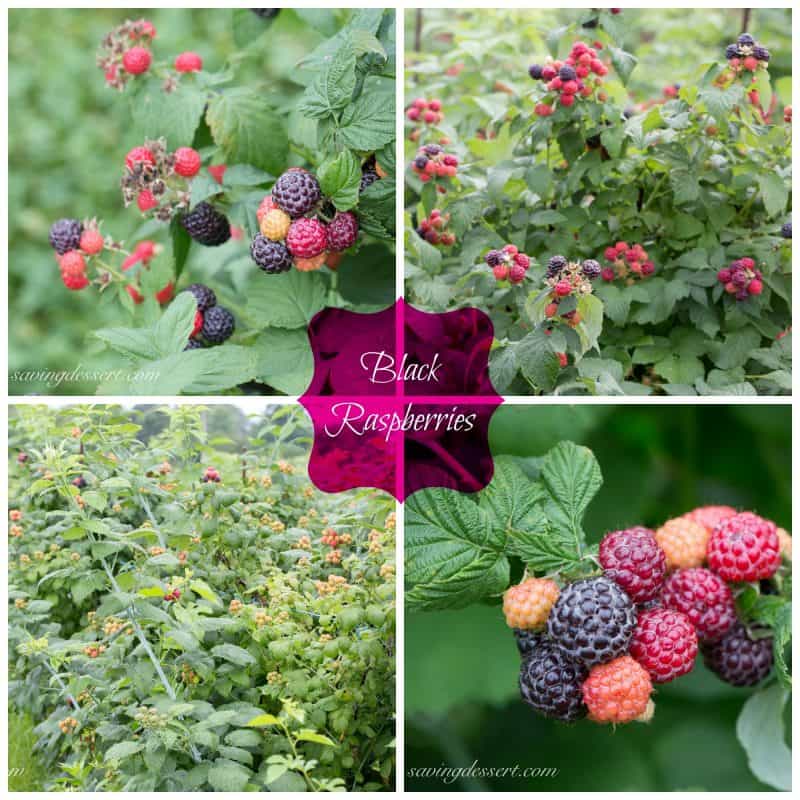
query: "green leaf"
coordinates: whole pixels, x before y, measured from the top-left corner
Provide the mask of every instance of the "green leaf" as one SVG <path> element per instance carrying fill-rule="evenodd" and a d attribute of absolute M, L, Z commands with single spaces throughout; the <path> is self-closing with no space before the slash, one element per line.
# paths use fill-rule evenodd
<path fill-rule="evenodd" d="M 307 729 L 303 729 L 294 734 L 295 741 L 305 741 L 332 747 L 337 747 L 336 743 L 329 738 L 312 730 Z"/>
<path fill-rule="evenodd" d="M 494 473 L 490 484 L 478 494 L 478 504 L 492 516 L 498 528 L 507 531 L 525 525 L 528 517 L 544 499 L 540 486 L 531 482 L 515 460 L 507 455 L 494 458 Z"/>
<path fill-rule="evenodd" d="M 789 189 L 788 181 L 774 172 L 760 172 L 757 177 L 761 197 L 768 215 L 772 218 L 784 213 L 788 199 Z"/>
<path fill-rule="evenodd" d="M 380 306 L 389 305 L 395 300 L 395 255 L 384 246 L 378 245 L 370 245 L 359 250 L 358 255 L 346 257 L 338 270 L 338 291 L 348 303 L 364 306 L 375 305 Z"/>
<path fill-rule="evenodd" d="M 102 341 L 109 347 L 123 356 L 136 361 L 141 359 L 146 360 L 158 358 L 161 354 L 149 329 L 114 328 L 103 328 L 95 331 L 94 336 Z"/>
<path fill-rule="evenodd" d="M 223 151 L 226 161 L 233 164 L 244 163 L 266 171 L 273 175 L 280 175 L 286 166 L 288 155 L 288 135 L 284 117 L 273 110 L 261 94 L 246 88 L 229 89 L 214 96 L 209 102 L 206 118 L 215 142 Z"/>
<path fill-rule="evenodd" d="M 344 144 L 354 150 L 363 151 L 377 150 L 392 141 L 395 135 L 395 95 L 393 91 L 372 91 L 362 94 L 354 103 L 348 104 L 341 116 L 339 133 Z"/>
<path fill-rule="evenodd" d="M 241 792 L 245 787 L 250 779 L 252 772 L 238 763 L 218 758 L 208 772 L 208 782 L 216 792 Z"/>
<path fill-rule="evenodd" d="M 244 666 L 256 663 L 256 660 L 252 654 L 243 648 L 232 644 L 227 643 L 215 646 L 211 650 L 211 654 L 217 658 L 220 658 L 240 666 Z"/>
<path fill-rule="evenodd" d="M 297 107 L 298 112 L 305 116 L 318 119 L 333 116 L 351 102 L 356 83 L 356 55 L 352 39 L 348 36 L 342 39 L 339 48 L 328 59 L 313 81 L 306 90 Z"/>
<path fill-rule="evenodd" d="M 260 728 L 280 724 L 279 718 L 271 714 L 264 713 L 249 720 L 245 725 L 248 727 Z"/>
<path fill-rule="evenodd" d="M 524 376 L 538 389 L 544 391 L 550 391 L 555 385 L 560 369 L 559 361 L 547 336 L 542 329 L 536 329 L 513 345 L 517 363 Z"/>
<path fill-rule="evenodd" d="M 284 274 L 265 276 L 261 271 L 255 272 L 247 288 L 247 311 L 256 327 L 266 328 L 273 327 L 290 329 L 307 327 L 313 316 L 325 306 L 327 294 L 324 279 L 316 272 L 302 272 L 293 269 Z"/>
<path fill-rule="evenodd" d="M 414 494 L 406 501 L 405 551 L 406 555 L 407 607 L 412 610 L 429 610 L 464 607 L 504 591 L 509 581 L 509 563 L 503 552 L 506 538 L 504 532 L 496 526 L 491 515 L 463 494 L 444 489 L 427 489 Z"/>
<path fill-rule="evenodd" d="M 549 496 L 545 502 L 545 516 L 551 526 L 565 535 L 570 536 L 578 553 L 582 552 L 585 545 L 585 537 L 581 525 L 582 518 L 589 503 L 602 485 L 602 474 L 598 463 L 591 450 L 568 441 L 560 443 L 546 454 L 542 463 L 541 480 Z"/>
<path fill-rule="evenodd" d="M 588 294 L 579 297 L 577 307 L 581 320 L 576 330 L 581 340 L 582 354 L 598 345 L 598 340 L 603 328 L 603 303 L 598 297 Z"/>
<path fill-rule="evenodd" d="M 792 605 L 789 601 L 781 607 L 776 616 L 773 626 L 773 648 L 776 672 L 781 683 L 785 688 L 790 689 L 792 681 L 788 666 L 786 662 L 785 649 L 792 639 Z"/>
<path fill-rule="evenodd" d="M 780 791 L 791 791 L 792 765 L 791 751 L 786 743 L 783 722 L 783 711 L 788 698 L 788 692 L 778 683 L 753 693 L 745 703 L 737 721 L 736 730 L 737 736 L 746 753 L 750 770 L 762 782 Z"/>
<path fill-rule="evenodd" d="M 272 25 L 276 18 L 264 18 L 257 16 L 250 8 L 239 8 L 233 9 L 232 16 L 232 24 L 234 43 L 240 48 L 245 48 L 259 37 Z"/>
<path fill-rule="evenodd" d="M 302 329 L 287 330 L 276 328 L 270 328 L 260 333 L 253 346 L 257 360 L 256 371 L 256 379 L 287 395 L 300 395 L 305 391 L 313 375 L 313 358 L 307 332 Z"/>
<path fill-rule="evenodd" d="M 132 741 L 128 740 L 113 745 L 105 752 L 104 759 L 105 763 L 114 762 L 120 762 L 129 758 L 139 752 L 144 748 L 144 742 Z"/>
<path fill-rule="evenodd" d="M 189 587 L 193 592 L 212 604 L 221 606 L 222 604 L 218 596 L 210 586 L 204 581 L 199 579 L 195 579 L 190 582 Z"/>
<path fill-rule="evenodd" d="M 188 233 L 181 223 L 179 216 L 175 216 L 170 223 L 170 233 L 172 245 L 174 265 L 176 280 L 180 277 L 186 263 L 190 249 L 192 240 Z"/>
<path fill-rule="evenodd" d="M 388 239 L 393 239 L 395 230 L 395 213 L 396 183 L 394 179 L 387 178 L 375 182 L 371 185 L 360 195 L 358 203 L 358 216 L 361 230 L 379 238 Z"/>
<path fill-rule="evenodd" d="M 84 491 L 82 493 L 83 501 L 91 507 L 98 511 L 103 511 L 107 505 L 108 499 L 107 495 L 103 493 L 95 491 Z"/>
<path fill-rule="evenodd" d="M 613 66 L 618 74 L 623 85 L 627 85 L 628 80 L 633 70 L 638 62 L 635 56 L 619 48 L 611 47 L 609 49 Z"/>
<path fill-rule="evenodd" d="M 194 325 L 194 321 L 197 310 L 197 304 L 194 296 L 187 292 L 181 292 L 172 302 L 157 323 L 153 332 L 153 337 L 162 355 L 166 356 L 180 354 L 188 341 Z"/>
<path fill-rule="evenodd" d="M 346 211 L 354 207 L 358 202 L 361 177 L 361 167 L 360 160 L 349 150 L 344 150 L 337 155 L 324 161 L 317 171 L 317 175 L 323 194 L 331 199 L 338 210 Z"/>
<path fill-rule="evenodd" d="M 170 151 L 182 146 L 190 146 L 206 105 L 206 94 L 190 84 L 182 84 L 173 92 L 163 92 L 160 79 L 154 79 L 148 82 L 146 89 L 132 96 L 133 111 L 132 118 L 137 140 L 156 139 L 163 137 Z"/>

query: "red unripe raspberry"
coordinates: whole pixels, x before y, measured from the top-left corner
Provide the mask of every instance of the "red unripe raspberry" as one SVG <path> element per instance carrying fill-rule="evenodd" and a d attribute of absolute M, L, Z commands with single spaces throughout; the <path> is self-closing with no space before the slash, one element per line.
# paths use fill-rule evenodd
<path fill-rule="evenodd" d="M 592 93 L 592 89 L 588 86 L 584 86 L 579 92 L 580 96 L 585 98 L 590 97 Z M 607 99 L 607 95 L 602 92 L 598 94 L 598 99 L 603 102 Z"/>
<path fill-rule="evenodd" d="M 315 219 L 300 217 L 292 222 L 286 236 L 286 245 L 292 255 L 297 258 L 308 259 L 314 258 L 325 251 L 327 246 L 327 232 L 324 224 Z"/>
<path fill-rule="evenodd" d="M 433 99 L 429 101 L 428 106 L 430 109 L 436 112 L 440 111 L 442 106 L 441 100 L 437 99 Z"/>
<path fill-rule="evenodd" d="M 738 287 L 732 282 L 730 282 L 725 285 L 725 291 L 730 294 L 734 294 L 738 291 Z"/>
<path fill-rule="evenodd" d="M 547 318 L 551 318 L 557 314 L 558 310 L 558 303 L 549 303 L 545 308 L 545 315 Z"/>
<path fill-rule="evenodd" d="M 135 75 L 142 74 L 148 70 L 152 61 L 152 56 L 149 50 L 145 48 L 136 46 L 124 52 L 122 61 L 124 70 L 130 74 Z"/>
<path fill-rule="evenodd" d="M 747 56 L 749 57 L 745 57 L 742 63 L 745 69 L 752 72 L 756 71 L 759 63 L 757 59 L 752 56 Z"/>
<path fill-rule="evenodd" d="M 743 581 L 750 582 L 768 578 L 774 574 L 780 565 L 780 544 L 775 524 L 749 512 L 744 512 L 722 520 L 712 533 L 708 543 L 708 565 L 725 580 L 737 582 Z"/>
<path fill-rule="evenodd" d="M 564 280 L 558 282 L 555 287 L 555 292 L 558 296 L 563 297 L 568 295 L 572 292 L 572 287 L 569 281 Z"/>
<path fill-rule="evenodd" d="M 710 531 L 704 525 L 685 516 L 666 521 L 656 532 L 654 537 L 665 554 L 667 569 L 698 567 L 704 565 Z"/>
<path fill-rule="evenodd" d="M 652 275 L 655 271 L 655 266 L 652 261 L 646 261 L 642 266 L 642 274 L 646 276 Z"/>
<path fill-rule="evenodd" d="M 753 89 L 748 92 L 748 97 L 752 105 L 760 105 L 760 95 L 757 89 Z"/>
<path fill-rule="evenodd" d="M 517 284 L 521 283 L 524 279 L 526 274 L 526 269 L 518 264 L 514 263 L 510 268 L 509 273 L 509 279 L 512 284 Z"/>
<path fill-rule="evenodd" d="M 552 112 L 552 107 L 546 104 L 540 103 L 535 106 L 534 112 L 538 116 L 543 116 L 541 117 L 549 116 Z"/>
<path fill-rule="evenodd" d="M 652 690 L 652 683 L 646 670 L 630 656 L 624 655 L 604 664 L 593 667 L 583 685 L 583 698 L 589 712 L 588 717 L 595 722 L 616 724 L 631 722 L 642 716 L 647 712 Z"/>
<path fill-rule="evenodd" d="M 576 67 L 576 74 L 579 79 L 583 79 L 587 77 L 590 73 L 589 67 L 580 65 Z"/>
<path fill-rule="evenodd" d="M 642 603 L 655 597 L 660 591 L 666 570 L 665 556 L 658 544 L 652 531 L 643 527 L 634 527 L 629 529 L 616 531 L 606 534 L 600 542 L 599 551 L 599 561 L 606 575 L 622 587 L 634 603 Z"/>
<path fill-rule="evenodd" d="M 130 150 L 126 156 L 125 163 L 128 170 L 133 171 L 136 164 L 142 163 L 155 166 L 156 162 L 154 154 L 148 148 L 141 146 L 137 146 Z"/>
<path fill-rule="evenodd" d="M 567 354 L 563 352 L 558 352 L 560 353 L 556 353 L 559 363 L 560 368 L 565 368 L 568 364 L 568 359 Z"/>
<path fill-rule="evenodd" d="M 180 54 L 176 57 L 174 66 L 177 72 L 184 73 L 188 73 L 202 70 L 203 64 L 201 56 L 194 52 L 189 51 Z"/>
<path fill-rule="evenodd" d="M 417 121 L 420 117 L 421 113 L 419 109 L 415 107 L 412 107 L 407 110 L 406 114 L 407 118 L 413 121 Z"/>
<path fill-rule="evenodd" d="M 425 109 L 428 105 L 427 100 L 423 98 L 416 98 L 413 102 L 413 106 L 420 109 Z"/>
<path fill-rule="evenodd" d="M 201 331 L 203 324 L 203 315 L 201 311 L 196 311 L 193 328 L 189 338 L 195 337 Z"/>
<path fill-rule="evenodd" d="M 438 116 L 435 112 L 431 111 L 426 111 L 424 114 L 424 121 L 428 124 L 432 124 L 436 122 Z"/>
<path fill-rule="evenodd" d="M 547 85 L 548 90 L 553 91 L 557 91 L 561 89 L 563 82 L 560 77 L 554 77 Z"/>
<path fill-rule="evenodd" d="M 147 240 L 143 240 L 137 244 L 134 250 L 135 255 L 146 264 L 156 255 L 156 245 L 153 241 Z"/>
<path fill-rule="evenodd" d="M 459 162 L 457 156 L 450 154 L 446 154 L 443 159 L 443 163 L 449 166 L 457 166 Z"/>
<path fill-rule="evenodd" d="M 126 290 L 129 295 L 133 301 L 136 305 L 141 304 L 144 300 L 143 296 L 141 295 L 133 285 L 126 286 Z"/>
<path fill-rule="evenodd" d="M 722 520 L 737 514 L 736 508 L 726 505 L 711 505 L 697 508 L 687 513 L 684 517 L 702 525 L 708 530 L 709 534 L 713 531 Z"/>
<path fill-rule="evenodd" d="M 739 260 L 740 265 L 746 269 L 753 269 L 755 266 L 755 262 L 752 258 L 748 257 L 744 257 Z"/>
<path fill-rule="evenodd" d="M 662 593 L 662 601 L 667 608 L 681 612 L 687 616 L 696 629 L 699 639 L 712 641 L 724 635 L 736 621 L 736 615 L 733 596 L 729 587 L 720 576 L 704 568 L 677 569 L 666 581 Z"/>
<path fill-rule="evenodd" d="M 512 244 L 507 244 L 501 249 L 506 253 L 512 257 L 516 256 L 519 252 L 518 248 Z"/>
<path fill-rule="evenodd" d="M 493 269 L 493 273 L 495 277 L 498 281 L 506 280 L 509 275 L 509 267 L 505 264 L 497 264 Z"/>
<path fill-rule="evenodd" d="M 680 612 L 662 608 L 653 608 L 639 613 L 637 624 L 630 646 L 630 655 L 645 668 L 654 683 L 666 683 L 686 674 L 692 670 L 698 650 L 698 641 L 696 631 L 688 618 Z"/>
<path fill-rule="evenodd" d="M 135 40 L 141 37 L 148 37 L 152 39 L 156 37 L 156 30 L 152 22 L 144 19 L 140 19 L 134 24 L 138 27 L 130 32 L 130 39 Z"/>
<path fill-rule="evenodd" d="M 578 54 L 577 59 L 578 63 L 583 66 L 586 67 L 590 66 L 592 61 L 592 56 L 587 50 L 583 50 Z"/>
<path fill-rule="evenodd" d="M 155 294 L 155 298 L 159 304 L 164 304 L 170 301 L 174 296 L 174 284 L 170 281 L 166 286 Z"/>
<path fill-rule="evenodd" d="M 442 243 L 446 246 L 451 246 L 456 242 L 455 234 L 451 233 L 446 233 L 442 235 Z"/>
<path fill-rule="evenodd" d="M 597 60 L 597 65 L 593 62 L 592 66 L 592 70 L 596 75 L 600 76 L 604 76 L 608 73 L 608 69 L 605 64 Z"/>
<path fill-rule="evenodd" d="M 84 289 L 89 285 L 89 281 L 85 275 L 86 274 L 74 274 L 66 272 L 62 272 L 62 281 L 65 287 L 71 291 L 78 291 Z"/>
<path fill-rule="evenodd" d="M 227 166 L 223 164 L 221 165 L 211 165 L 207 168 L 209 173 L 217 183 L 222 184 Z"/>
<path fill-rule="evenodd" d="M 609 282 L 615 280 L 615 271 L 611 268 L 604 268 L 601 272 L 601 276 L 603 280 Z"/>
<path fill-rule="evenodd" d="M 562 84 L 561 91 L 565 94 L 576 94 L 579 89 L 578 83 L 575 81 L 567 81 Z"/>
<path fill-rule="evenodd" d="M 524 269 L 528 269 L 530 265 L 530 260 L 529 256 L 523 253 L 517 253 L 514 257 L 515 263 Z"/>
<path fill-rule="evenodd" d="M 152 193 L 148 190 L 142 190 L 137 197 L 137 206 L 142 213 L 146 213 L 147 211 L 151 210 L 159 205 L 158 201 Z"/>
<path fill-rule="evenodd" d="M 174 168 L 176 173 L 184 177 L 193 177 L 199 172 L 201 165 L 201 158 L 199 153 L 191 147 L 181 147 L 176 150 L 174 154 Z"/>
<path fill-rule="evenodd" d="M 556 76 L 557 72 L 556 68 L 551 65 L 545 65 L 542 70 L 542 80 L 546 81 L 550 81 Z"/>
<path fill-rule="evenodd" d="M 337 252 L 350 248 L 356 241 L 359 229 L 357 217 L 351 212 L 337 212 L 326 228 L 326 249 Z M 446 221 L 438 216 L 433 223 L 437 229 L 441 229 Z"/>
<path fill-rule="evenodd" d="M 725 268 L 718 271 L 717 276 L 719 282 L 725 284 L 729 283 L 731 278 L 731 270 L 726 268 Z"/>
<path fill-rule="evenodd" d="M 568 107 L 573 105 L 575 101 L 575 96 L 572 94 L 561 94 L 559 100 L 560 104 L 563 106 Z"/>
<path fill-rule="evenodd" d="M 88 255 L 94 255 L 100 253 L 104 248 L 104 238 L 98 230 L 90 228 L 83 231 L 81 235 L 79 246 L 81 250 Z"/>
<path fill-rule="evenodd" d="M 628 250 L 629 246 L 627 242 L 623 241 L 620 241 L 615 244 L 616 253 L 620 254 Z"/>
<path fill-rule="evenodd" d="M 762 280 L 754 279 L 748 284 L 747 289 L 748 293 L 755 296 L 761 294 L 763 290 L 763 285 Z"/>
<path fill-rule="evenodd" d="M 520 584 L 509 588 L 505 593 L 503 599 L 503 610 L 508 626 L 516 629 L 533 630 L 544 626 L 552 608 L 559 595 L 559 590 L 555 582 L 549 579 L 537 578 L 529 578 Z"/>
<path fill-rule="evenodd" d="M 433 160 L 429 160 L 426 164 L 424 168 L 424 172 L 429 175 L 430 175 L 436 172 L 439 165 Z"/>

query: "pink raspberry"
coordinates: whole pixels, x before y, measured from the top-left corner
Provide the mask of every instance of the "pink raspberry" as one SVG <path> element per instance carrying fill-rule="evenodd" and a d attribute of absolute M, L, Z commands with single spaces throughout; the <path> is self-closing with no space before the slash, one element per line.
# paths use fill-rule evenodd
<path fill-rule="evenodd" d="M 569 281 L 563 280 L 557 283 L 555 287 L 555 292 L 558 296 L 563 297 L 568 295 L 572 292 L 572 287 Z"/>
<path fill-rule="evenodd" d="M 683 516 L 704 526 L 710 533 L 722 520 L 737 514 L 736 509 L 730 506 L 724 505 L 710 505 L 696 508 Z"/>
<path fill-rule="evenodd" d="M 136 164 L 146 164 L 154 167 L 156 163 L 155 157 L 151 150 L 143 146 L 137 146 L 130 150 L 126 156 L 125 163 L 128 170 L 133 171 Z"/>
<path fill-rule="evenodd" d="M 662 593 L 662 600 L 666 607 L 685 614 L 694 626 L 700 639 L 711 641 L 723 636 L 736 621 L 736 616 L 733 597 L 730 589 L 721 577 L 707 569 L 700 567 L 685 569 L 678 569 L 666 580 Z"/>
<path fill-rule="evenodd" d="M 158 206 L 158 201 L 152 193 L 148 190 L 142 190 L 137 197 L 137 205 L 140 211 L 144 213 Z"/>
<path fill-rule="evenodd" d="M 86 255 L 95 255 L 101 252 L 104 247 L 104 239 L 101 233 L 95 228 L 87 228 L 81 235 L 79 247 Z"/>
<path fill-rule="evenodd" d="M 174 65 L 177 72 L 186 73 L 198 71 L 202 71 L 203 63 L 201 56 L 194 52 L 189 51 L 180 54 L 176 57 Z"/>
<path fill-rule="evenodd" d="M 750 512 L 744 512 L 722 520 L 713 531 L 709 540 L 707 554 L 709 566 L 725 580 L 737 582 L 750 582 L 768 578 L 774 574 L 780 565 L 780 545 L 775 524 Z"/>
<path fill-rule="evenodd" d="M 327 233 L 326 226 L 317 220 L 311 218 L 301 217 L 293 221 L 286 236 L 286 245 L 289 251 L 295 258 L 308 259 L 313 258 L 326 250 L 327 244 Z"/>
<path fill-rule="evenodd" d="M 516 264 L 526 270 L 530 267 L 530 260 L 529 256 L 523 253 L 519 253 L 514 256 L 515 265 Z"/>
<path fill-rule="evenodd" d="M 124 53 L 122 61 L 124 70 L 130 74 L 137 75 L 146 72 L 150 67 L 152 60 L 152 56 L 149 50 L 145 48 L 136 46 L 129 49 Z"/>
<path fill-rule="evenodd" d="M 630 647 L 630 655 L 646 669 L 654 683 L 666 683 L 691 671 L 698 651 L 698 641 L 696 631 L 688 618 L 682 612 L 661 608 L 654 608 L 640 612 Z"/>
<path fill-rule="evenodd" d="M 664 553 L 659 546 L 652 531 L 640 526 L 612 532 L 604 536 L 599 547 L 599 561 L 606 575 L 622 587 L 634 603 L 642 603 L 655 597 L 661 588 L 666 570 Z"/>
<path fill-rule="evenodd" d="M 327 249 L 334 252 L 339 252 L 345 250 L 353 245 L 357 239 L 359 227 L 356 216 L 351 212 L 338 212 L 327 226 Z"/>
<path fill-rule="evenodd" d="M 504 262 L 493 267 L 493 272 L 494 276 L 498 281 L 502 281 L 507 279 L 509 275 L 509 268 Z"/>
<path fill-rule="evenodd" d="M 515 263 L 510 267 L 509 274 L 509 279 L 512 284 L 519 284 L 524 280 L 526 272 L 525 268 L 516 263 Z"/>
<path fill-rule="evenodd" d="M 609 282 L 613 281 L 615 278 L 615 271 L 611 268 L 604 268 L 601 272 L 601 276 L 604 281 Z"/>

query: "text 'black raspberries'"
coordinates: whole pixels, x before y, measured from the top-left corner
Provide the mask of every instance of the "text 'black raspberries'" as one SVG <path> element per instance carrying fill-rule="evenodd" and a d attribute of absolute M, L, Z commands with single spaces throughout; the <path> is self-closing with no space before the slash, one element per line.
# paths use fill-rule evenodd
<path fill-rule="evenodd" d="M 195 297 L 197 304 L 197 310 L 203 312 L 216 305 L 217 301 L 214 291 L 210 288 L 202 284 L 197 283 L 186 287 L 185 291 L 191 294 Z"/>
<path fill-rule="evenodd" d="M 519 682 L 522 699 L 535 710 L 546 717 L 566 721 L 574 721 L 586 715 L 587 710 L 583 702 L 582 685 L 588 675 L 587 667 L 571 659 L 551 643 L 544 641 L 521 663 Z"/>
<path fill-rule="evenodd" d="M 228 339 L 233 334 L 235 327 L 235 320 L 233 314 L 222 306 L 214 306 L 207 311 L 204 315 L 203 324 L 201 331 L 202 337 L 208 342 L 212 344 L 220 344 Z"/>
<path fill-rule="evenodd" d="M 253 239 L 251 245 L 251 256 L 261 269 L 268 274 L 276 274 L 285 272 L 291 269 L 293 262 L 292 257 L 288 249 L 283 243 L 271 240 L 259 233 Z"/>
<path fill-rule="evenodd" d="M 735 686 L 752 686 L 760 682 L 769 674 L 773 661 L 773 637 L 751 639 L 747 630 L 741 623 L 737 623 L 720 640 L 710 643 L 702 643 L 701 648 L 706 666 L 715 673 L 724 681 Z"/>
<path fill-rule="evenodd" d="M 547 623 L 547 634 L 568 656 L 590 666 L 607 662 L 626 653 L 636 624 L 635 607 L 625 592 L 613 581 L 603 576 L 575 581 L 564 588 L 550 613 Z"/>
<path fill-rule="evenodd" d="M 81 235 L 83 231 L 83 225 L 78 219 L 67 219 L 57 220 L 51 227 L 49 233 L 49 242 L 55 251 L 60 255 L 72 250 L 77 250 L 79 247 Z"/>
<path fill-rule="evenodd" d="M 272 196 L 275 202 L 279 207 L 293 218 L 299 217 L 310 211 L 321 200 L 321 190 L 317 179 L 310 173 L 304 170 L 292 169 L 283 173 L 278 179 L 272 189 Z"/>
<path fill-rule="evenodd" d="M 181 223 L 192 239 L 205 246 L 219 246 L 230 240 L 230 224 L 226 216 L 220 212 L 207 202 L 200 202 L 193 209 L 182 217 Z"/>

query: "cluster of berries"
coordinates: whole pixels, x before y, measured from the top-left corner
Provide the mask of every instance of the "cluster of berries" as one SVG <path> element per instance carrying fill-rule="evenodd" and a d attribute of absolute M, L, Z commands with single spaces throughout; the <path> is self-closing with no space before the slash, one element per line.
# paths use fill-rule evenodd
<path fill-rule="evenodd" d="M 441 100 L 437 99 L 428 100 L 424 98 L 416 98 L 406 112 L 406 117 L 413 122 L 422 122 L 427 125 L 438 125 L 444 118 Z"/>
<path fill-rule="evenodd" d="M 546 717 L 572 722 L 585 716 L 596 722 L 614 724 L 652 719 L 654 708 L 651 696 L 655 685 L 669 682 L 692 671 L 698 651 L 719 678 L 736 686 L 753 685 L 764 679 L 773 665 L 772 639 L 767 630 L 751 631 L 737 620 L 732 590 L 725 581 L 748 582 L 770 579 L 782 562 L 776 525 L 751 513 L 739 513 L 729 507 L 703 507 L 679 519 L 682 530 L 673 525 L 668 536 L 639 526 L 606 534 L 599 545 L 598 560 L 604 574 L 560 585 L 548 578 L 528 578 L 504 593 L 503 608 L 507 623 L 514 631 L 521 657 L 520 689 L 523 700 Z M 692 540 L 702 534 L 702 549 L 682 541 L 682 533 Z M 691 560 L 685 558 L 687 548 L 697 550 Z"/>
<path fill-rule="evenodd" d="M 455 234 L 447 230 L 450 217 L 449 213 L 444 214 L 438 209 L 433 209 L 428 217 L 422 219 L 416 231 L 419 236 L 431 244 L 435 245 L 452 246 L 456 240 Z"/>
<path fill-rule="evenodd" d="M 319 270 L 331 254 L 339 254 L 355 244 L 359 229 L 357 217 L 351 212 L 333 212 L 332 218 L 324 206 L 322 192 L 316 177 L 304 168 L 290 168 L 277 179 L 270 194 L 263 199 L 257 211 L 259 231 L 252 240 L 250 252 L 253 259 L 266 274 L 278 274 L 290 270 L 293 266 L 301 271 Z"/>
<path fill-rule="evenodd" d="M 612 246 L 607 247 L 604 252 L 604 256 L 609 265 L 601 270 L 601 276 L 604 281 L 609 282 L 617 278 L 627 279 L 630 284 L 635 278 L 643 279 L 652 275 L 655 271 L 655 266 L 649 258 L 646 250 L 639 244 L 630 245 L 626 242 L 621 241 Z"/>
<path fill-rule="evenodd" d="M 183 350 L 191 350 L 198 349 L 208 346 L 221 344 L 231 337 L 235 329 L 235 319 L 232 313 L 227 309 L 218 305 L 216 295 L 212 289 L 202 284 L 197 283 L 189 286 L 183 291 L 191 293 L 196 300 L 197 306 L 193 328 L 188 343 Z"/>
<path fill-rule="evenodd" d="M 200 481 L 205 483 L 210 482 L 221 483 L 221 477 L 218 471 L 213 467 L 207 467 L 203 474 Z"/>
<path fill-rule="evenodd" d="M 122 91 L 131 77 L 142 75 L 150 70 L 153 62 L 153 55 L 150 48 L 157 32 L 152 22 L 143 19 L 135 21 L 127 21 L 111 31 L 103 38 L 97 57 L 97 65 L 103 71 L 107 86 Z M 194 52 L 182 52 L 175 58 L 173 66 L 174 72 L 169 71 L 162 85 L 163 91 L 170 92 L 177 87 L 179 74 L 202 71 L 203 63 L 201 56 Z"/>
<path fill-rule="evenodd" d="M 771 56 L 767 49 L 756 42 L 753 36 L 748 33 L 743 33 L 738 37 L 737 42 L 727 45 L 725 55 L 730 67 L 738 73 L 744 71 L 754 72 L 760 68 L 766 69 Z"/>
<path fill-rule="evenodd" d="M 554 318 L 558 313 L 560 303 L 570 297 L 578 297 L 592 293 L 592 281 L 596 280 L 601 274 L 601 265 L 595 259 L 587 259 L 581 262 L 569 262 L 563 255 L 555 255 L 548 260 L 545 282 L 550 289 L 550 301 L 545 308 L 545 317 Z M 573 328 L 581 321 L 580 314 L 575 308 L 561 315 Z"/>
<path fill-rule="evenodd" d="M 78 722 L 76 718 L 69 716 L 58 722 L 58 726 L 63 735 L 70 735 L 78 728 Z"/>
<path fill-rule="evenodd" d="M 83 489 L 88 485 L 87 482 L 83 476 L 78 476 L 71 481 L 72 485 L 79 489 Z"/>
<path fill-rule="evenodd" d="M 726 292 L 735 296 L 738 301 L 745 300 L 750 296 L 756 296 L 762 294 L 763 288 L 762 273 L 755 268 L 755 261 L 751 258 L 747 257 L 733 261 L 728 267 L 721 270 L 717 273 L 717 280 L 724 285 Z"/>
<path fill-rule="evenodd" d="M 524 280 L 530 265 L 530 257 L 519 251 L 517 247 L 511 244 L 507 244 L 501 250 L 490 250 L 484 257 L 486 264 L 490 267 L 497 281 L 508 281 L 513 284 L 520 284 Z"/>
<path fill-rule="evenodd" d="M 90 283 L 87 274 L 87 258 L 99 255 L 107 247 L 117 249 L 111 241 L 107 242 L 99 231 L 96 221 L 82 222 L 76 219 L 67 218 L 56 221 L 51 227 L 49 233 L 49 243 L 54 250 L 60 269 L 62 281 L 69 290 L 76 291 L 86 288 Z"/>
<path fill-rule="evenodd" d="M 446 153 L 440 144 L 428 144 L 420 147 L 412 163 L 412 169 L 423 183 L 438 178 L 456 178 L 459 161 L 456 155 Z"/>
<path fill-rule="evenodd" d="M 173 602 L 178 601 L 181 595 L 181 591 L 177 588 L 167 593 L 163 597 L 164 602 Z"/>
<path fill-rule="evenodd" d="M 598 56 L 597 49 L 577 40 L 573 45 L 569 55 L 564 61 L 548 59 L 544 65 L 534 64 L 530 66 L 528 71 L 531 78 L 545 83 L 548 92 L 555 93 L 552 98 L 542 100 L 535 106 L 535 113 L 539 116 L 549 116 L 556 111 L 556 95 L 561 106 L 570 107 L 575 103 L 577 97 L 587 98 L 592 96 L 597 88 L 602 87 L 602 77 L 608 73 L 608 68 Z M 605 92 L 598 92 L 597 99 L 604 102 L 607 98 Z"/>

